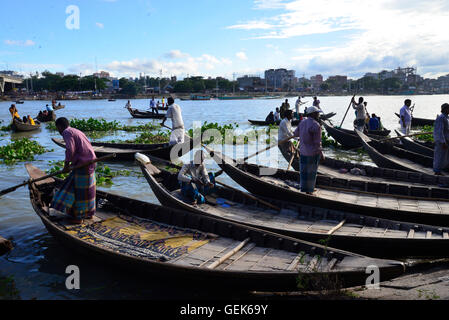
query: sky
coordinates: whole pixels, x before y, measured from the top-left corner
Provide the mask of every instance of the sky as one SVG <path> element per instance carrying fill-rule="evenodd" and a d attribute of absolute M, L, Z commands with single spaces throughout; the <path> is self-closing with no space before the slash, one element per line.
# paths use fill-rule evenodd
<path fill-rule="evenodd" d="M 264 70 L 272 68 L 294 69 L 297 77 L 321 74 L 326 77 L 333 75 L 347 75 L 352 78 L 359 78 L 367 72 L 376 72 L 409 66 L 417 68 L 418 74 L 430 78 L 449 74 L 449 0 L 233 0 L 38 0 L 2 0 L 0 15 L 2 26 L 0 37 L 0 69 L 14 70 L 24 74 L 45 71 L 86 75 L 103 69 L 118 77 L 135 77 L 142 73 L 149 76 L 175 76 L 182 78 L 189 76 L 223 76 L 229 79 L 247 74 L 263 76 Z"/>

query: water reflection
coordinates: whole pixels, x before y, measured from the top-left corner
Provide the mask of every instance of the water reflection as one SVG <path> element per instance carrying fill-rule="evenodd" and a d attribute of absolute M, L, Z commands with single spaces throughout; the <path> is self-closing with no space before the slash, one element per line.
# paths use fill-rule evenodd
<path fill-rule="evenodd" d="M 61 245 L 49 235 L 30 205 L 28 190 L 23 188 L 0 198 L 0 235 L 7 238 L 12 237 L 15 248 L 9 255 L 0 258 L 0 276 L 12 275 L 23 299 L 95 299 L 144 298 L 161 299 L 203 297 L 209 298 L 208 290 L 180 286 L 176 283 L 159 282 L 157 275 L 151 278 L 145 279 L 134 276 L 127 271 L 116 269 L 98 262 L 94 262 L 76 254 L 71 250 Z M 175 101 L 182 107 L 186 128 L 191 128 L 193 121 L 201 121 L 216 122 L 221 125 L 237 123 L 240 129 L 245 130 L 254 127 L 246 120 L 251 119 L 264 119 L 269 112 L 280 106 L 284 99 L 280 99 L 235 101 Z M 157 123 L 161 121 L 132 119 L 124 106 L 128 100 L 119 100 L 112 102 L 104 100 L 92 101 L 63 101 L 67 108 L 56 111 L 57 115 L 69 118 L 103 118 L 109 121 L 115 120 L 124 125 L 135 125 L 149 123 Z M 137 167 L 131 162 L 125 163 L 107 163 L 112 169 L 133 171 L 130 177 L 115 177 L 113 186 L 103 189 L 113 193 L 154 203 L 159 203 Z M 49 161 L 64 160 L 64 150 L 53 143 L 50 138 L 60 138 L 59 133 L 48 129 L 46 124 L 42 124 L 41 130 L 23 133 L 0 133 L 0 146 L 8 143 L 13 139 L 25 137 L 35 140 L 48 149 L 53 151 L 37 156 L 32 163 L 43 170 L 50 168 Z M 399 128 L 398 120 L 394 113 L 402 107 L 405 96 L 370 96 L 366 98 L 370 111 L 380 116 L 385 127 L 391 130 Z M 449 101 L 447 95 L 433 96 L 415 96 L 411 98 L 416 103 L 415 117 L 434 118 L 439 111 L 441 104 Z M 23 162 L 12 166 L 0 165 L 0 190 L 22 182 L 27 176 Z M 321 105 L 325 112 L 337 112 L 333 122 L 340 124 L 351 97 L 321 97 Z M 78 264 L 82 271 L 82 289 L 78 292 L 67 291 L 64 284 L 66 278 L 65 269 L 68 264 Z M 251 162 L 283 168 L 287 168 L 288 162 L 273 148 L 270 152 L 251 158 Z M 366 155 L 355 152 L 327 149 L 326 155 L 348 159 L 366 164 L 372 163 Z M 36 115 L 49 102 L 43 101 L 25 101 L 24 105 L 17 105 L 20 115 Z M 228 146 L 225 153 L 236 158 L 241 158 L 257 150 L 255 145 L 241 146 Z M 118 131 L 102 136 L 95 136 L 95 140 L 102 141 L 133 139 L 137 133 Z M 11 102 L 0 102 L 0 118 L 5 126 L 10 120 L 9 107 Z M 147 109 L 150 100 L 130 100 L 134 108 Z M 351 130 L 354 112 L 349 112 L 343 126 Z M 205 162 L 209 170 L 216 171 L 218 167 L 213 160 L 209 159 Z M 220 178 L 223 182 L 239 188 L 230 178 L 223 174 Z M 191 161 L 191 154 L 187 154 L 180 159 L 185 162 Z M 289 98 L 290 104 L 293 105 L 295 98 Z"/>

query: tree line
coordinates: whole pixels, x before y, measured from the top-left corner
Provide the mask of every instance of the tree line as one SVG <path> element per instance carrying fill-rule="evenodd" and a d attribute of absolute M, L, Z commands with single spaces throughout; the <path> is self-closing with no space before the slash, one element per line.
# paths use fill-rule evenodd
<path fill-rule="evenodd" d="M 223 78 L 211 79 L 205 79 L 199 76 L 185 78 L 182 80 L 175 80 L 175 78 L 154 78 L 148 77 L 144 77 L 131 79 L 123 78 L 119 78 L 119 93 L 129 95 L 136 95 L 145 92 L 145 87 L 154 89 L 157 93 L 160 85 L 161 91 L 167 90 L 173 92 L 186 93 L 212 91 L 217 88 L 222 92 L 228 92 L 239 86 L 237 83 Z M 81 91 L 102 91 L 106 89 L 110 79 L 94 77 L 93 75 L 81 77 L 76 75 L 67 75 L 63 76 L 46 71 L 44 71 L 39 78 L 36 74 L 25 80 L 21 87 L 27 87 L 35 92 L 40 92 L 44 91 L 53 92 L 65 92 L 70 91 L 74 92 Z"/>

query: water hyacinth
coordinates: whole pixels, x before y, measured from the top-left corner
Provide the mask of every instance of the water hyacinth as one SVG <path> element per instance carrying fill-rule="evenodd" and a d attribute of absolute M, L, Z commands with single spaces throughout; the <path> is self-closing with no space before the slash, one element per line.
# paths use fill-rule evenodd
<path fill-rule="evenodd" d="M 23 139 L 13 141 L 13 142 L 7 145 L 0 147 L 0 159 L 2 159 L 2 162 L 8 165 L 14 164 L 18 161 L 33 161 L 35 155 L 39 155 L 47 152 L 52 150 L 47 150 L 37 142 L 31 140 L 27 138 L 21 138 Z"/>
<path fill-rule="evenodd" d="M 123 176 L 130 176 L 132 171 L 126 170 L 112 170 L 107 166 L 99 162 L 98 162 L 95 170 L 96 178 L 96 186 L 111 186 L 114 184 L 112 180 L 114 177 Z M 53 165 L 47 172 L 49 174 L 57 172 L 62 170 L 64 166 L 64 161 L 50 161 L 50 164 Z M 69 173 L 64 173 L 66 174 L 60 174 L 56 176 L 59 178 L 64 179 L 68 177 Z"/>
<path fill-rule="evenodd" d="M 113 121 L 109 122 L 104 119 L 98 119 L 91 118 L 87 119 L 74 119 L 70 120 L 70 126 L 84 132 L 103 132 L 118 131 L 120 130 L 128 132 L 147 131 L 155 130 L 161 127 L 150 123 L 145 124 L 141 124 L 134 126 L 124 126 L 120 125 L 117 121 Z M 54 122 L 47 123 L 47 128 L 50 130 L 55 131 L 57 130 L 56 126 Z"/>

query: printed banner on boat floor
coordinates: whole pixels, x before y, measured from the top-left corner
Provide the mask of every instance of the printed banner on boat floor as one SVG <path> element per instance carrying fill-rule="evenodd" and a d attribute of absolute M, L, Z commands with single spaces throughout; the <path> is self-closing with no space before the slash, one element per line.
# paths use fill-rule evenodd
<path fill-rule="evenodd" d="M 199 247 L 209 242 L 206 234 L 194 230 L 181 228 L 132 217 L 121 216 L 112 218 L 86 226 L 79 226 L 69 231 L 69 233 L 89 242 L 95 243 L 113 250 L 136 256 L 156 259 L 160 258 L 167 260 L 174 259 Z"/>

